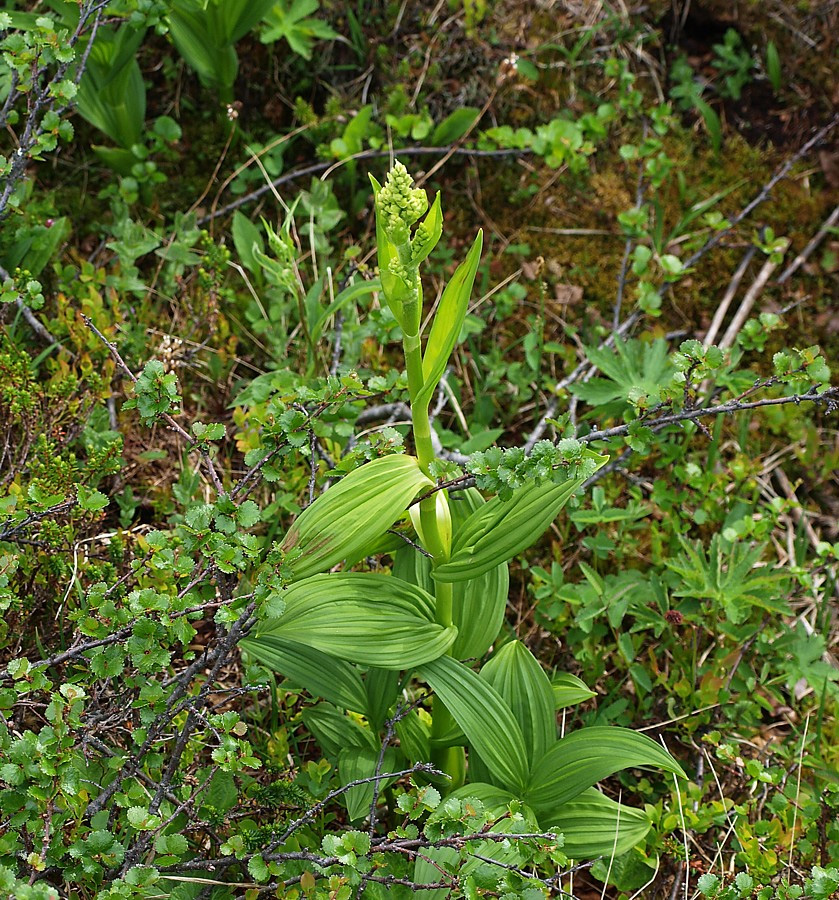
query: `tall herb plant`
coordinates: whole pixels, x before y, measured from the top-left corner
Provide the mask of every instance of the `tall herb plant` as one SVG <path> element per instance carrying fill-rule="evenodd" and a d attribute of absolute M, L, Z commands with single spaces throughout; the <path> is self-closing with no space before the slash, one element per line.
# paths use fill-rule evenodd
<path fill-rule="evenodd" d="M 439 192 L 431 205 L 402 164 L 396 163 L 382 186 L 373 178 L 379 270 L 384 298 L 400 326 L 410 402 L 414 453 L 386 455 L 360 467 L 321 495 L 294 522 L 283 543 L 288 584 L 265 608 L 272 611 L 241 644 L 251 655 L 323 700 L 303 716 L 328 755 L 337 755 L 340 778 L 347 785 L 408 763 L 434 762 L 438 786 L 453 798 L 477 797 L 489 810 L 506 811 L 515 803 L 533 828 L 561 830 L 566 854 L 574 858 L 624 852 L 643 838 L 650 825 L 644 812 L 615 802 L 594 786 L 601 780 L 627 767 L 656 767 L 681 776 L 683 770 L 661 746 L 637 732 L 617 727 L 588 727 L 557 738 L 556 711 L 593 696 L 582 683 L 565 674 L 552 680 L 521 641 L 499 641 L 508 593 L 508 562 L 538 540 L 562 508 L 606 459 L 570 440 L 558 446 L 543 442 L 536 449 L 530 480 L 522 484 L 514 469 L 494 471 L 499 494 L 487 501 L 475 487 L 449 495 L 436 481 L 442 469 L 434 450 L 428 409 L 463 327 L 483 243 L 480 232 L 442 294 L 424 343 L 421 266 L 441 238 L 443 221 Z M 391 530 L 407 529 L 388 574 L 351 571 L 353 564 L 385 549 Z M 345 792 L 350 818 L 376 817 L 379 791 L 371 780 Z M 443 848 L 416 862 L 418 881 L 447 859 Z M 475 851 L 497 858 L 513 851 L 495 844 Z M 423 691 L 433 695 L 433 708 L 422 709 Z"/>

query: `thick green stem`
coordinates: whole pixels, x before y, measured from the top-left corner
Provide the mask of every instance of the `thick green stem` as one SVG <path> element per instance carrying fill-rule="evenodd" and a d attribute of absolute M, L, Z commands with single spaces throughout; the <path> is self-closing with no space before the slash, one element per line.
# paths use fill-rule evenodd
<path fill-rule="evenodd" d="M 412 400 L 411 410 L 413 433 L 417 456 L 421 469 L 429 475 L 429 467 L 435 457 L 431 440 L 431 430 L 428 412 L 428 402 L 418 404 L 413 402 L 414 398 L 418 396 L 423 385 L 422 358 L 420 335 L 403 335 L 403 345 L 410 392 Z"/>
<path fill-rule="evenodd" d="M 430 476 L 435 455 L 432 443 L 428 401 L 418 403 L 414 402 L 423 387 L 422 355 L 420 335 L 403 333 L 403 346 L 411 401 L 412 428 L 417 459 L 423 472 Z M 443 535 L 437 516 L 437 498 L 431 495 L 419 502 L 420 521 L 427 551 L 431 554 L 434 568 L 450 557 L 450 536 Z M 462 747 L 438 747 L 432 749 L 432 763 L 451 776 L 450 790 L 460 786 L 465 781 L 465 753 Z M 446 628 L 453 624 L 453 591 L 451 583 L 437 583 L 434 588 L 437 621 Z M 431 738 L 441 740 L 455 725 L 452 715 L 439 698 L 434 698 Z M 407 302 L 403 308 L 403 322 L 420 322 L 421 315 L 418 284 L 415 305 Z M 402 248 L 398 248 L 400 257 L 403 258 Z"/>

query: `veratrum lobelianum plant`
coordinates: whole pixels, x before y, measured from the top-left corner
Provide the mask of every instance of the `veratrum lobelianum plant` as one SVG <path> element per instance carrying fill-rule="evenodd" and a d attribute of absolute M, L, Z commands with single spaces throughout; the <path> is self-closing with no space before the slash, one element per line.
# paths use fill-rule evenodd
<path fill-rule="evenodd" d="M 606 458 L 581 447 L 557 456 L 541 479 L 486 501 L 474 487 L 451 495 L 437 488 L 428 408 L 462 328 L 481 253 L 481 232 L 442 294 L 423 350 L 421 265 L 442 236 L 442 217 L 439 192 L 432 205 L 398 161 L 382 186 L 371 177 L 375 198 L 379 270 L 384 296 L 402 330 L 416 455 L 398 454 L 379 458 L 358 468 L 320 496 L 294 522 L 283 543 L 292 582 L 269 608 L 283 612 L 265 620 L 241 645 L 256 659 L 323 700 L 303 716 L 328 756 L 336 757 L 343 784 L 429 760 L 449 776 L 439 786 L 455 798 L 475 797 L 500 815 L 516 802 L 531 827 L 564 833 L 564 853 L 575 859 L 625 852 L 642 839 L 650 826 L 645 812 L 615 802 L 594 787 L 600 780 L 626 767 L 657 767 L 683 777 L 682 769 L 660 745 L 638 733 L 618 727 L 587 727 L 557 739 L 557 711 L 594 695 L 575 677 L 561 674 L 551 680 L 528 649 L 518 641 L 498 643 L 508 592 L 508 561 L 537 541 L 571 497 Z M 412 525 L 417 539 L 394 552 L 391 574 L 352 573 L 351 564 L 380 551 L 387 532 L 402 523 Z M 352 787 L 345 796 L 351 820 L 369 815 L 380 794 L 371 783 Z M 415 877 L 420 882 L 436 880 L 438 872 L 428 860 L 417 859 Z M 493 844 L 474 851 L 502 862 L 516 849 Z M 400 741 L 382 751 L 382 733 L 389 722 Z M 434 694 L 432 711 L 416 707 L 424 685 Z M 445 850 L 433 850 L 437 864 L 446 864 Z M 461 660 L 484 660 L 478 670 Z"/>

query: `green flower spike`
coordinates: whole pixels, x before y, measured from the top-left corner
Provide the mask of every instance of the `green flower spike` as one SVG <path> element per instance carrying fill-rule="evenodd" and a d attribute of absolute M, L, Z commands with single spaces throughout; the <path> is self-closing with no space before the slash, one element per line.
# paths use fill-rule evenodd
<path fill-rule="evenodd" d="M 418 269 L 440 238 L 442 231 L 442 217 L 439 192 L 426 218 L 417 228 L 412 239 L 411 228 L 428 209 L 428 200 L 424 191 L 414 187 L 413 179 L 403 164 L 397 161 L 388 174 L 383 187 L 371 176 L 375 197 L 378 257 L 383 293 L 388 304 L 405 335 L 417 338 L 421 320 L 422 292 Z"/>
<path fill-rule="evenodd" d="M 410 227 L 428 210 L 428 201 L 425 192 L 420 188 L 413 188 L 413 179 L 403 164 L 397 161 L 388 174 L 385 183 L 378 196 L 378 210 L 382 220 L 386 234 L 397 247 L 404 245 L 410 240 Z"/>

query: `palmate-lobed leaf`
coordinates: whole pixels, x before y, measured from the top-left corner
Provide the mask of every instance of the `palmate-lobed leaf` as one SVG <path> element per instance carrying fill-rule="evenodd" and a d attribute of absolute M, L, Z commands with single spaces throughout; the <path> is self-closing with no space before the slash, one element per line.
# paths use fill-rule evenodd
<path fill-rule="evenodd" d="M 587 348 L 587 358 L 602 371 L 605 377 L 595 377 L 586 382 L 574 385 L 570 388 L 571 392 L 592 406 L 600 407 L 612 403 L 619 404 L 620 408 L 643 396 L 648 398 L 648 404 L 652 405 L 660 400 L 662 386 L 668 384 L 675 370 L 669 356 L 669 347 L 667 341 L 660 339 L 648 344 L 639 340 L 617 341 L 613 350 L 606 348 Z M 604 415 L 609 414 L 601 408 L 597 414 Z"/>
<path fill-rule="evenodd" d="M 258 660 L 268 662 L 275 651 L 272 645 L 272 636 L 306 644 L 329 655 L 351 662 L 387 669 L 406 669 L 427 663 L 445 654 L 455 639 L 457 631 L 454 627 L 443 627 L 434 621 L 434 599 L 418 587 L 391 576 L 355 573 L 317 576 L 295 583 L 282 594 L 286 609 L 281 617 L 264 621 L 257 628 L 256 635 L 242 640 L 241 645 Z"/>
<path fill-rule="evenodd" d="M 741 624 L 747 620 L 754 607 L 776 615 L 782 615 L 788 612 L 786 593 L 781 587 L 787 576 L 783 570 L 758 565 L 765 548 L 764 544 L 750 545 L 744 542 L 734 542 L 727 552 L 723 549 L 720 535 L 713 535 L 707 551 L 701 542 L 692 542 L 680 536 L 683 552 L 679 556 L 665 559 L 665 565 L 683 578 L 683 583 L 673 591 L 674 595 L 712 602 L 723 610 L 732 623 Z"/>
<path fill-rule="evenodd" d="M 540 815 L 568 803 L 601 780 L 621 770 L 629 768 L 658 768 L 686 778 L 680 766 L 662 746 L 644 735 L 626 728 L 602 726 L 592 726 L 578 730 L 556 742 L 534 766 L 523 799 Z"/>
<path fill-rule="evenodd" d="M 509 589 L 509 569 L 505 561 L 474 578 L 453 583 L 452 622 L 458 629 L 458 634 L 450 654 L 457 659 L 481 658 L 498 636 L 503 623 Z M 395 555 L 393 573 L 402 579 L 418 585 L 430 593 L 435 589 L 431 573 L 431 561 L 411 547 L 403 545 Z M 468 517 L 486 503 L 478 490 L 471 488 L 451 496 L 449 504 L 454 532 L 461 527 Z"/>
<path fill-rule="evenodd" d="M 524 789 L 528 775 L 527 749 L 521 729 L 507 703 L 490 684 L 464 665 L 446 656 L 422 666 L 418 671 L 418 676 L 427 682 L 463 731 L 471 747 L 475 749 L 487 767 L 494 781 L 509 790 L 520 791 Z"/>
<path fill-rule="evenodd" d="M 451 556 L 448 561 L 434 570 L 433 577 L 437 581 L 454 582 L 474 578 L 517 555 L 538 540 L 563 507 L 583 484 L 587 476 L 582 475 L 557 483 L 532 483 L 514 491 L 511 498 L 503 501 L 497 496 L 473 513 L 454 534 Z M 605 464 L 607 457 L 584 451 L 596 459 L 600 465 Z"/>
<path fill-rule="evenodd" d="M 282 544 L 283 552 L 300 551 L 300 556 L 290 564 L 295 579 L 304 578 L 325 571 L 347 558 L 353 558 L 383 535 L 404 513 L 407 506 L 421 490 L 433 487 L 433 482 L 423 474 L 415 457 L 399 454 L 375 460 L 355 470 L 323 494 L 294 521 Z"/>

